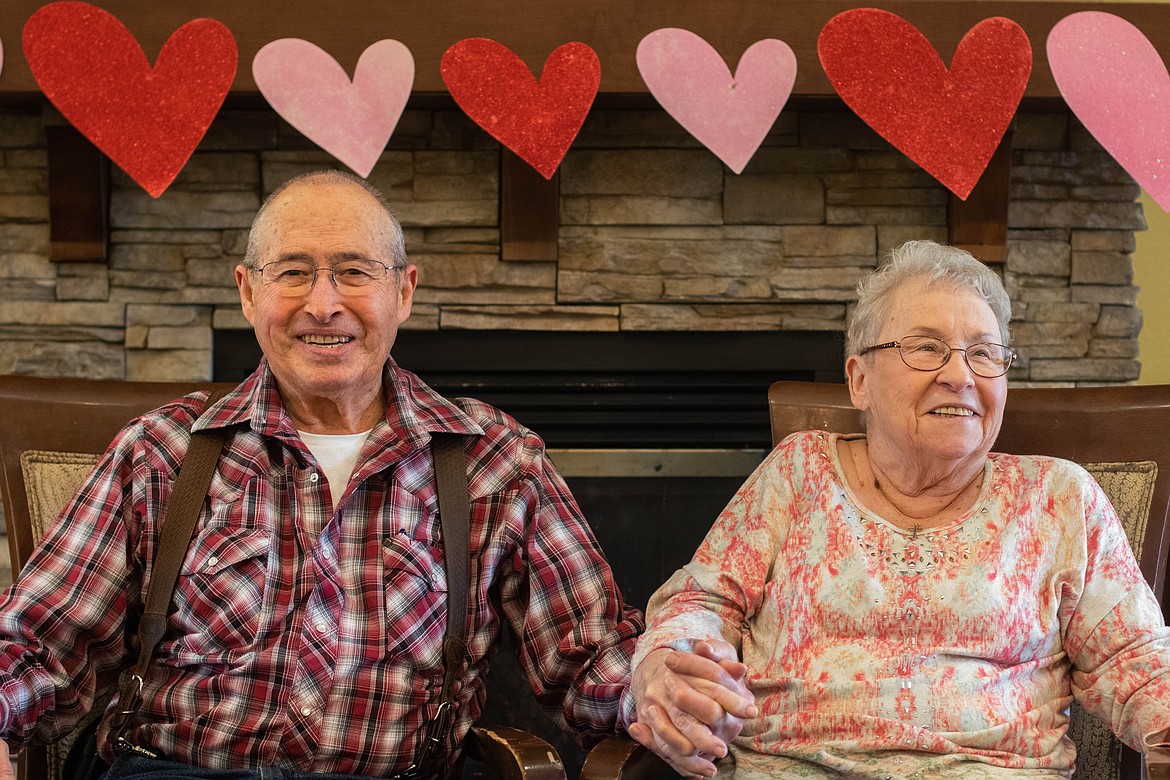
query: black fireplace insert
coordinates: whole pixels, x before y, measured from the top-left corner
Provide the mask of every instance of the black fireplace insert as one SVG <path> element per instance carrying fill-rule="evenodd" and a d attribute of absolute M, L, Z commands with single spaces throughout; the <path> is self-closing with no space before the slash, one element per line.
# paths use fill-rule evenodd
<path fill-rule="evenodd" d="M 777 332 L 560 332 L 532 331 L 400 331 L 392 353 L 396 361 L 445 395 L 474 397 L 497 406 L 540 434 L 550 447 L 619 448 L 768 447 L 767 388 L 774 380 L 843 381 L 842 335 L 829 331 Z M 260 352 L 251 331 L 221 330 L 215 332 L 213 359 L 214 379 L 228 381 L 242 380 L 256 366 Z"/>

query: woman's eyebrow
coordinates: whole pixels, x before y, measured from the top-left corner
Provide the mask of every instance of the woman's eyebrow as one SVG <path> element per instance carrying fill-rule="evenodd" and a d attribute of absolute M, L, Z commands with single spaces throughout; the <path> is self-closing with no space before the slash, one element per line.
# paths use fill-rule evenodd
<path fill-rule="evenodd" d="M 927 336 L 938 339 L 945 342 L 950 334 L 939 329 L 929 326 L 917 326 L 912 328 L 906 335 L 923 336 Z M 968 343 L 998 343 L 999 334 L 984 331 L 973 335 Z"/>

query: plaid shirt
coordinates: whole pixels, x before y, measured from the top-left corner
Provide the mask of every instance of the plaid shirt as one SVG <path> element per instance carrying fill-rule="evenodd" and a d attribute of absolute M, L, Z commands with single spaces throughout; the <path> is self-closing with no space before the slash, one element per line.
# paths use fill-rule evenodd
<path fill-rule="evenodd" d="M 217 769 L 279 765 L 304 770 L 385 776 L 408 768 L 437 706 L 443 675 L 446 581 L 429 440 L 433 430 L 474 434 L 468 447 L 471 520 L 468 660 L 456 688 L 459 718 L 448 740 L 448 766 L 482 705 L 488 660 L 505 625 L 515 634 L 520 663 L 542 705 L 558 723 L 584 737 L 614 732 L 633 718 L 628 663 L 643 622 L 638 611 L 626 609 L 599 547 L 538 437 L 496 409 L 472 400 L 447 401 L 391 361 L 384 376 L 388 410 L 365 443 L 350 481 L 331 511 L 330 487 L 284 409 L 267 364 L 195 421 L 206 394 L 196 393 L 144 415 L 123 429 L 0 604 L 0 732 L 16 747 L 32 737 L 50 738 L 71 727 L 92 704 L 95 693 L 132 665 L 137 651 L 127 639 L 128 617 L 141 609 L 158 535 L 156 521 L 166 504 L 193 427 L 238 426 L 226 444 L 177 584 L 171 625 L 147 677 L 142 711 L 129 740 L 172 759 Z"/>

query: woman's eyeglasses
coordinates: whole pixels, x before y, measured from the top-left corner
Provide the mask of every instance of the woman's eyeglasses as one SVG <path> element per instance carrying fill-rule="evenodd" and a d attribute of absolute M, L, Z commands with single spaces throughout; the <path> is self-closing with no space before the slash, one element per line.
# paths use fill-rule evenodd
<path fill-rule="evenodd" d="M 978 343 L 970 345 L 964 349 L 955 348 L 936 338 L 921 336 L 909 336 L 900 340 L 867 347 L 861 350 L 859 354 L 864 355 L 872 351 L 886 349 L 896 349 L 904 363 L 910 368 L 921 371 L 936 371 L 946 365 L 953 351 L 961 352 L 969 369 L 978 376 L 992 378 L 1004 375 L 1009 369 L 1017 355 L 1008 346 L 991 343 Z"/>

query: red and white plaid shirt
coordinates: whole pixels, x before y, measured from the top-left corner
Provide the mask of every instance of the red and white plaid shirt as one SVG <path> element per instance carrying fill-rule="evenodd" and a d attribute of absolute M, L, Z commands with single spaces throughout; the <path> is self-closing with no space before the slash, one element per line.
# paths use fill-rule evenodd
<path fill-rule="evenodd" d="M 193 427 L 239 426 L 224 449 L 176 588 L 171 626 L 150 669 L 133 742 L 175 760 L 218 769 L 278 765 L 302 770 L 385 776 L 408 768 L 437 706 L 443 676 L 446 582 L 429 434 L 438 430 L 474 434 L 468 447 L 471 526 L 469 663 L 456 689 L 459 718 L 448 739 L 449 763 L 482 705 L 487 660 L 505 624 L 516 634 L 520 664 L 543 705 L 560 724 L 584 736 L 614 732 L 633 718 L 628 664 L 643 624 L 640 612 L 625 608 L 602 552 L 537 436 L 494 408 L 475 401 L 448 402 L 413 375 L 389 363 L 384 377 L 388 411 L 366 440 L 348 485 L 332 510 L 327 481 L 286 414 L 267 364 L 195 422 L 205 397 L 199 392 L 144 415 L 122 431 L 0 604 L 0 733 L 17 747 L 33 736 L 50 738 L 69 728 L 92 704 L 94 693 L 132 665 L 137 650 L 127 645 L 127 615 L 140 611 L 158 538 L 156 521 L 167 503 Z"/>

